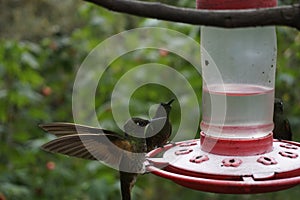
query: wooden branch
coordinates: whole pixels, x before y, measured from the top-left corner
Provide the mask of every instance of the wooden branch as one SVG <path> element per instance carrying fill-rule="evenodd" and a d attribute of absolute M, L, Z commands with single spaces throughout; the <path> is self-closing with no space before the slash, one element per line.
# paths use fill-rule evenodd
<path fill-rule="evenodd" d="M 196 25 L 203 25 L 221 27 L 229 28 L 242 27 L 264 26 L 273 25 L 282 25 L 296 28 L 300 31 L 300 4 L 296 4 L 287 6 L 282 6 L 270 8 L 258 9 L 232 10 L 200 10 L 188 8 L 183 8 L 160 3 L 146 2 L 131 0 L 83 0 L 85 1 L 93 3 L 112 11 L 130 14 L 142 17 L 152 18 L 169 21 L 178 22 Z"/>

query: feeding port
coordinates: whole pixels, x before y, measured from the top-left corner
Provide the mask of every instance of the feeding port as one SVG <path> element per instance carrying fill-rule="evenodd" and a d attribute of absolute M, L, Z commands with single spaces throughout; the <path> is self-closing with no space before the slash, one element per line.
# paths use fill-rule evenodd
<path fill-rule="evenodd" d="M 274 140 L 272 151 L 263 154 L 248 156 L 228 156 L 209 153 L 200 149 L 201 141 L 197 139 L 167 145 L 163 148 L 159 148 L 154 150 L 148 154 L 148 164 L 147 169 L 154 174 L 172 180 L 176 183 L 192 189 L 210 192 L 233 194 L 245 194 L 271 192 L 286 189 L 292 187 L 300 183 L 300 144 L 294 142 Z M 159 157 L 162 153 L 163 157 Z"/>

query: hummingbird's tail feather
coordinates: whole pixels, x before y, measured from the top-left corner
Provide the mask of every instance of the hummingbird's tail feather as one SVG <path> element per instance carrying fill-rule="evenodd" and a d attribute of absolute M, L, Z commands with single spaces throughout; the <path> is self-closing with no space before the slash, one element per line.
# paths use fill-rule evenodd
<path fill-rule="evenodd" d="M 103 133 L 108 134 L 117 134 L 113 132 L 108 130 L 92 127 L 78 124 L 62 122 L 53 122 L 55 123 L 41 124 L 38 126 L 43 129 L 45 131 L 55 135 L 55 136 L 59 137 L 68 135 L 79 134 L 91 134 L 89 133 L 95 134 L 99 134 Z"/>
<path fill-rule="evenodd" d="M 122 200 L 131 200 L 131 191 L 136 181 L 138 174 L 125 172 L 120 171 L 120 180 L 121 192 Z"/>

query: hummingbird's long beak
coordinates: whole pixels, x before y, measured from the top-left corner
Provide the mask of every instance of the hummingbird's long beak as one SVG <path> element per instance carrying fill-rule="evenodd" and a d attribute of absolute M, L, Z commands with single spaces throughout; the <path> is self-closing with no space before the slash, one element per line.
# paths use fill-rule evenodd
<path fill-rule="evenodd" d="M 175 99 L 171 99 L 167 104 L 167 105 L 171 105 L 172 103 Z"/>

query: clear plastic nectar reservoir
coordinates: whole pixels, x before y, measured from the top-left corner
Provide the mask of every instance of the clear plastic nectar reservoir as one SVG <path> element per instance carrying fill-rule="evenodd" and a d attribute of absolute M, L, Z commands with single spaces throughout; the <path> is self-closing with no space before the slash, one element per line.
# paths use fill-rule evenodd
<path fill-rule="evenodd" d="M 201 47 L 202 65 L 203 87 L 202 108 L 203 112 L 202 117 L 201 128 L 204 133 L 211 136 L 230 138 L 257 138 L 266 136 L 273 130 L 273 115 L 274 87 L 276 64 L 276 56 L 277 52 L 275 28 L 271 27 L 245 28 L 229 29 L 209 27 L 201 27 Z"/>

